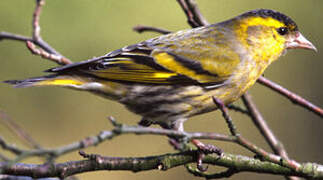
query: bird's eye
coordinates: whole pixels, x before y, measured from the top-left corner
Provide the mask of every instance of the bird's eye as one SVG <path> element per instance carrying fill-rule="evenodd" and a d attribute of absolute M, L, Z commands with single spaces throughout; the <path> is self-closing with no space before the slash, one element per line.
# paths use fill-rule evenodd
<path fill-rule="evenodd" d="M 288 28 L 286 27 L 281 27 L 277 29 L 277 32 L 281 35 L 286 35 L 288 32 Z"/>

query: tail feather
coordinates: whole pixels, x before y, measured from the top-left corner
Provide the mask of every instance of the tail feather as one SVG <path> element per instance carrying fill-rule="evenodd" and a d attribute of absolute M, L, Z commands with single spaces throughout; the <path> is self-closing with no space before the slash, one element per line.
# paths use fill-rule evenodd
<path fill-rule="evenodd" d="M 15 88 L 22 88 L 36 86 L 51 86 L 49 85 L 56 86 L 66 86 L 77 85 L 81 85 L 85 82 L 71 78 L 73 77 L 68 76 L 50 75 L 48 76 L 46 76 L 31 78 L 23 80 L 11 80 L 3 81 L 3 83 L 6 83 L 14 85 Z"/>
<path fill-rule="evenodd" d="M 47 76 L 31 78 L 23 80 L 7 80 L 2 82 L 5 83 L 14 85 L 15 88 L 22 88 L 34 86 L 39 82 L 44 81 L 46 80 L 55 78 L 57 76 L 49 75 L 51 76 Z"/>

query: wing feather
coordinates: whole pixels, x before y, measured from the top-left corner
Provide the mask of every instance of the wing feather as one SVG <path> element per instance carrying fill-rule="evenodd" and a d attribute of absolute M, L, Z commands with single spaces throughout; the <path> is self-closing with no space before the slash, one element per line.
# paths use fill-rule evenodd
<path fill-rule="evenodd" d="M 50 69 L 49 72 L 62 73 L 77 73 L 79 72 L 105 79 L 126 82 L 160 84 L 198 84 L 207 87 L 220 87 L 231 75 L 234 69 L 240 63 L 238 55 L 230 48 L 223 45 L 224 39 L 218 38 L 210 39 L 206 36 L 199 36 L 201 29 L 195 29 L 162 36 L 116 50 L 100 57 L 61 67 Z M 226 37 L 219 33 L 219 37 Z M 213 39 L 219 39 L 216 41 Z"/>

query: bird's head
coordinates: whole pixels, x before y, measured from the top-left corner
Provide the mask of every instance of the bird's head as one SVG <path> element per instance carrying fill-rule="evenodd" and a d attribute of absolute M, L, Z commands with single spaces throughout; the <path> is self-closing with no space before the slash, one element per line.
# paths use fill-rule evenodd
<path fill-rule="evenodd" d="M 262 59 L 266 59 L 267 56 L 275 54 L 279 55 L 287 49 L 307 49 L 317 51 L 314 45 L 303 36 L 300 32 L 297 25 L 292 19 L 285 15 L 279 12 L 273 10 L 263 9 L 259 9 L 257 10 L 249 11 L 233 19 L 236 34 L 245 47 L 251 49 L 257 53 L 263 55 Z M 277 59 L 275 57 L 268 59 Z"/>

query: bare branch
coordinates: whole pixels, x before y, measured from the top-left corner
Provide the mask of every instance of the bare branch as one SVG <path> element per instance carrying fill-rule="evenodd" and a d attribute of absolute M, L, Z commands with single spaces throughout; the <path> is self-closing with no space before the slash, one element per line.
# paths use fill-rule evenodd
<path fill-rule="evenodd" d="M 25 131 L 16 123 L 10 118 L 7 114 L 0 110 L 0 120 L 16 135 L 25 143 L 29 146 L 29 147 L 38 149 L 42 147 Z"/>
<path fill-rule="evenodd" d="M 196 4 L 195 0 L 177 0 L 177 2 L 178 2 L 185 13 L 186 14 L 188 23 L 194 28 L 197 27 L 207 25 L 209 24 L 205 18 L 203 16 L 198 8 L 197 4 Z"/>
<path fill-rule="evenodd" d="M 239 112 L 243 114 L 245 114 L 249 116 L 250 116 L 250 112 L 247 110 L 241 107 L 231 104 L 230 104 L 226 106 L 228 107 L 227 108 L 234 111 Z"/>
<path fill-rule="evenodd" d="M 17 155 L 19 155 L 23 153 L 25 151 L 14 146 L 7 144 L 4 139 L 0 136 L 0 146 L 5 150 L 7 150 Z"/>
<path fill-rule="evenodd" d="M 264 137 L 266 141 L 274 152 L 274 153 L 279 155 L 283 158 L 289 161 L 289 158 L 287 153 L 282 143 L 277 139 L 272 131 L 264 119 L 261 114 L 252 100 L 250 95 L 247 93 L 241 97 L 245 105 L 250 113 L 252 119 L 255 125 Z M 292 177 L 287 177 L 285 178 L 292 180 L 296 180 L 300 178 Z"/>
<path fill-rule="evenodd" d="M 152 128 L 137 126 L 129 126 L 118 124 L 114 124 L 115 128 L 111 131 L 104 131 L 95 136 L 88 137 L 76 142 L 63 146 L 56 148 L 51 149 L 41 148 L 43 149 L 24 150 L 10 145 L 6 143 L 4 139 L 0 138 L 0 145 L 3 149 L 11 152 L 17 155 L 16 161 L 24 159 L 28 157 L 35 156 L 49 156 L 53 158 L 60 156 L 64 154 L 86 148 L 91 146 L 95 146 L 107 140 L 111 139 L 116 136 L 123 134 L 131 134 L 144 135 L 144 134 L 168 136 L 179 137 L 184 137 L 190 139 L 210 139 L 231 142 L 236 142 L 236 137 L 215 133 L 202 133 L 196 132 L 190 133 L 164 129 Z"/>
<path fill-rule="evenodd" d="M 221 111 L 223 116 L 227 123 L 229 128 L 232 135 L 232 136 L 236 137 L 235 142 L 246 148 L 251 151 L 261 156 L 265 159 L 271 162 L 283 165 L 284 166 L 288 167 L 295 170 L 295 171 L 299 168 L 300 164 L 295 161 L 291 160 L 288 159 L 287 154 L 283 154 L 285 155 L 285 161 L 282 161 L 281 157 L 275 155 L 267 152 L 254 144 L 250 142 L 246 139 L 244 138 L 238 133 L 225 105 L 219 100 L 213 97 L 213 101 Z M 260 123 L 261 120 L 264 121 L 261 116 L 261 115 L 258 111 L 258 113 L 256 117 L 254 117 L 254 111 L 257 111 L 254 104 L 252 107 L 248 106 L 249 111 L 250 111 L 253 118 L 256 123 Z M 270 131 L 268 132 L 262 132 L 265 137 L 267 141 L 271 146 L 271 141 L 267 140 L 267 136 L 269 135 L 265 133 L 271 133 L 270 129 L 267 127 L 266 131 Z M 256 126 L 260 129 L 264 128 L 261 125 L 260 127 Z M 281 150 L 284 151 L 283 147 L 281 147 Z M 247 99 L 247 101 L 251 101 L 251 99 Z M 253 102 L 248 102 L 251 103 Z"/>
<path fill-rule="evenodd" d="M 45 51 L 42 49 L 37 49 L 37 47 L 30 41 L 26 41 L 26 45 L 27 47 L 33 54 L 41 56 L 43 58 L 48 59 L 58 64 L 63 65 L 70 64 L 71 62 L 70 60 L 66 59 L 66 58 L 55 54 L 51 54 L 46 51 Z"/>
<path fill-rule="evenodd" d="M 31 48 L 27 45 L 33 54 L 39 55 L 43 57 L 44 58 L 49 59 L 61 65 L 69 64 L 73 62 L 71 61 L 62 55 L 42 39 L 40 33 L 40 28 L 41 30 L 39 23 L 40 15 L 42 7 L 45 3 L 45 1 L 43 0 L 35 0 L 36 2 L 35 10 L 34 10 L 32 23 L 33 29 L 32 38 L 31 38 L 24 36 L 10 33 L 6 32 L 0 32 L 0 40 L 5 40 L 3 39 L 11 40 L 24 41 L 28 43 L 27 41 L 31 42 L 35 44 L 41 48 L 40 53 L 34 53 L 36 52 L 31 49 L 37 49 L 35 48 Z M 61 61 L 57 60 L 53 60 L 56 59 L 60 59 Z"/>
<path fill-rule="evenodd" d="M 32 26 L 33 24 L 33 39 L 37 41 L 37 40 L 41 39 L 40 32 L 40 27 L 39 23 L 40 15 L 42 8 L 42 7 L 45 3 L 45 1 L 43 0 L 36 0 L 36 4 L 35 9 L 33 14 L 33 18 L 32 22 L 33 20 Z"/>
<path fill-rule="evenodd" d="M 63 56 L 53 48 L 44 41 L 43 40 L 40 34 L 40 29 L 41 31 L 39 20 L 40 22 L 40 17 L 43 5 L 45 4 L 45 0 L 35 0 L 36 2 L 35 11 L 34 9 L 32 24 L 33 29 L 32 38 L 34 40 L 33 42 L 38 45 L 46 51 L 51 54 L 58 55 L 56 56 L 61 56 L 62 58 L 66 58 Z"/>
<path fill-rule="evenodd" d="M 221 111 L 222 113 L 222 115 L 226 121 L 227 124 L 229 128 L 230 132 L 232 136 L 238 136 L 238 133 L 234 124 L 233 123 L 232 119 L 228 113 L 228 109 L 226 107 L 223 103 L 223 102 L 218 99 L 214 97 L 212 97 L 213 101 Z"/>
<path fill-rule="evenodd" d="M 306 100 L 298 95 L 275 83 L 261 76 L 258 80 L 259 83 L 277 92 L 292 101 L 294 104 L 299 105 L 318 115 L 323 118 L 323 109 L 322 109 L 319 107 Z"/>
<path fill-rule="evenodd" d="M 0 40 L 8 39 L 10 40 L 25 41 L 33 41 L 33 39 L 25 36 L 14 34 L 7 32 L 0 32 Z"/>
<path fill-rule="evenodd" d="M 163 29 L 150 26 L 140 25 L 136 25 L 138 26 L 133 27 L 133 30 L 139 33 L 148 32 L 154 32 L 162 34 L 167 34 L 172 32 L 164 29 Z"/>
<path fill-rule="evenodd" d="M 80 161 L 72 161 L 64 163 L 38 165 L 18 163 L 8 167 L 8 163 L 0 162 L 0 169 L 2 169 L 2 174 L 6 174 L 24 176 L 28 176 L 36 178 L 47 177 L 55 177 L 64 178 L 76 174 L 93 171 L 104 170 L 120 170 L 137 172 L 151 170 L 167 170 L 179 166 L 194 162 L 196 161 L 195 157 L 196 151 L 189 151 L 180 153 L 168 154 L 156 156 L 142 157 L 132 157 L 128 158 L 122 157 L 105 157 L 98 155 L 84 155 L 91 159 Z M 204 163 L 227 167 L 228 168 L 235 168 L 240 170 L 238 171 L 245 171 L 261 173 L 267 173 L 285 175 L 292 175 L 309 178 L 319 178 L 323 177 L 323 167 L 320 165 L 309 163 L 301 164 L 299 171 L 294 171 L 276 164 L 262 161 L 244 156 L 224 153 L 221 158 L 215 154 L 206 156 L 203 161 Z"/>
<path fill-rule="evenodd" d="M 284 149 L 282 145 L 277 139 L 262 116 L 258 110 L 253 102 L 250 95 L 247 92 L 242 98 L 243 101 L 251 114 L 252 119 L 255 125 L 263 136 L 264 136 L 266 140 L 272 149 L 275 153 L 281 155 L 281 156 L 286 158 L 287 157 L 287 153 Z"/>
<path fill-rule="evenodd" d="M 164 129 L 152 128 L 137 126 L 128 126 L 117 123 L 116 120 L 112 121 L 115 128 L 111 131 L 104 131 L 98 135 L 86 138 L 78 142 L 73 143 L 68 145 L 53 149 L 48 149 L 24 150 L 8 145 L 4 140 L 0 141 L 0 145 L 6 150 L 8 150 L 20 156 L 16 159 L 20 160 L 32 156 L 43 156 L 48 155 L 54 157 L 62 155 L 69 152 L 82 149 L 86 147 L 97 145 L 108 139 L 118 136 L 122 134 L 135 134 L 139 135 L 143 134 L 158 135 L 164 135 L 176 137 L 184 137 L 190 139 L 210 139 L 231 142 L 237 143 L 241 145 L 251 151 L 263 157 L 271 162 L 277 163 L 290 168 L 297 169 L 298 167 L 298 163 L 288 160 L 284 161 L 278 156 L 269 153 L 258 147 L 240 136 L 231 136 L 214 133 L 190 133 Z"/>

